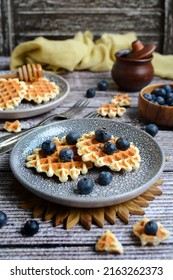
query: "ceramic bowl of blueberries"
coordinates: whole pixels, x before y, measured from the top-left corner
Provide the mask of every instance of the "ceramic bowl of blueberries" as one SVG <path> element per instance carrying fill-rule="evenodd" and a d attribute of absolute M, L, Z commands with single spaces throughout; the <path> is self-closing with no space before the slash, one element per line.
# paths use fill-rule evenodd
<path fill-rule="evenodd" d="M 138 107 L 139 113 L 146 121 L 151 122 L 157 125 L 162 126 L 169 127 L 173 127 L 173 83 L 164 83 L 160 84 L 153 84 L 145 87 L 140 91 L 138 99 Z"/>

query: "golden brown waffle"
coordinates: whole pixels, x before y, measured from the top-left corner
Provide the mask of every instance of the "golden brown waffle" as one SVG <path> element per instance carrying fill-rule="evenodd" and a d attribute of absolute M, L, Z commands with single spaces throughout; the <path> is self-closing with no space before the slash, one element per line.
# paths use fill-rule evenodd
<path fill-rule="evenodd" d="M 44 172 L 49 177 L 53 177 L 51 176 L 56 175 L 58 177 L 61 182 L 65 182 L 68 180 L 68 176 L 75 180 L 77 179 L 80 173 L 85 174 L 87 173 L 89 169 L 93 167 L 93 164 L 90 162 L 84 163 L 81 158 L 77 153 L 77 150 L 75 145 L 70 145 L 66 143 L 65 137 L 60 140 L 57 137 L 52 140 L 56 145 L 56 152 L 55 152 L 51 155 L 46 155 L 42 152 L 41 148 L 36 148 L 33 152 L 33 154 L 29 155 L 27 158 L 27 163 L 26 165 L 28 168 L 33 167 L 38 171 L 36 172 Z M 65 148 L 69 148 L 72 149 L 74 154 L 74 158 L 69 162 L 61 162 L 59 156 L 60 149 L 61 150 Z"/>
<path fill-rule="evenodd" d="M 111 100 L 111 103 L 117 105 L 127 107 L 125 106 L 130 106 L 131 104 L 131 96 L 130 98 L 128 94 L 121 94 L 120 93 L 116 94 Z"/>
<path fill-rule="evenodd" d="M 87 134 L 83 134 L 78 140 L 78 141 L 76 145 L 78 150 L 77 150 L 79 155 L 82 156 L 82 160 L 85 162 L 93 162 L 95 166 L 99 167 L 106 166 L 110 168 L 111 170 L 116 171 L 124 170 L 129 172 L 133 169 L 138 169 L 140 164 L 140 157 L 138 148 L 132 143 L 130 143 L 130 147 L 125 151 L 122 151 L 117 149 L 112 155 L 108 155 L 104 153 L 103 148 L 105 143 L 98 142 L 95 138 L 95 132 L 93 131 Z M 119 139 L 112 136 L 112 137 L 109 141 L 116 143 L 117 139 Z"/>
<path fill-rule="evenodd" d="M 20 122 L 17 120 L 13 122 L 6 121 L 3 127 L 3 128 L 9 132 L 17 132 L 21 131 Z"/>
<path fill-rule="evenodd" d="M 97 113 L 98 113 L 102 116 L 106 117 L 107 115 L 109 118 L 113 118 L 117 116 L 122 116 L 126 111 L 127 110 L 123 107 L 118 106 L 120 105 L 110 104 L 103 104 L 100 106 L 101 107 L 97 109 Z"/>
<path fill-rule="evenodd" d="M 55 98 L 60 92 L 59 88 L 54 82 L 50 82 L 47 78 L 40 78 L 36 81 L 32 82 L 26 82 L 27 88 L 24 98 L 29 101 L 33 101 L 38 104 L 42 102 L 47 102 L 50 100 Z"/>
<path fill-rule="evenodd" d="M 0 110 L 13 110 L 15 106 L 17 106 L 20 104 L 26 93 L 26 87 L 25 83 L 20 81 L 17 79 L 7 79 L 9 80 L 4 79 L 0 79 Z"/>
<path fill-rule="evenodd" d="M 145 234 L 144 229 L 144 228 L 146 224 L 149 220 L 148 218 L 144 218 L 142 219 L 134 225 L 133 229 L 133 233 L 140 238 L 141 244 L 143 246 L 147 245 L 148 244 L 155 246 L 157 245 L 164 240 L 170 235 L 169 231 L 165 230 L 163 226 L 158 222 L 157 221 L 158 229 L 156 235 L 149 235 Z"/>
<path fill-rule="evenodd" d="M 98 240 L 95 247 L 96 249 L 96 251 L 105 252 L 110 253 L 121 254 L 125 251 L 124 250 L 121 244 L 117 239 L 115 235 L 110 231 L 109 230 L 105 232 Z"/>

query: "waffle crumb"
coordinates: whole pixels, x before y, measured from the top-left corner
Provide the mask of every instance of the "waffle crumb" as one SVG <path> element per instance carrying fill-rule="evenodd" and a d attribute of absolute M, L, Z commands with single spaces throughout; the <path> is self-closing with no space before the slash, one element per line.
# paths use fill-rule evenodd
<path fill-rule="evenodd" d="M 117 239 L 115 235 L 109 230 L 105 232 L 98 240 L 95 247 L 96 251 L 100 252 L 104 252 L 118 254 L 123 254 L 124 252 L 123 246 L 121 244 Z"/>
<path fill-rule="evenodd" d="M 14 133 L 21 131 L 21 125 L 19 121 L 17 120 L 13 122 L 6 121 L 3 127 L 3 129 L 4 129 L 9 132 L 16 132 Z"/>
<path fill-rule="evenodd" d="M 172 158 L 169 154 L 167 157 L 166 155 L 166 159 L 167 163 L 169 160 L 170 162 Z"/>
<path fill-rule="evenodd" d="M 133 229 L 133 233 L 138 237 L 139 237 L 140 241 L 141 241 L 141 245 L 144 246 L 148 244 L 151 245 L 155 246 L 160 244 L 163 240 L 167 239 L 170 234 L 170 232 L 164 229 L 163 225 L 158 222 L 157 223 L 158 229 L 156 235 L 147 235 L 144 231 L 144 230 L 146 223 L 150 221 L 148 218 L 144 218 L 142 219 L 134 225 Z"/>

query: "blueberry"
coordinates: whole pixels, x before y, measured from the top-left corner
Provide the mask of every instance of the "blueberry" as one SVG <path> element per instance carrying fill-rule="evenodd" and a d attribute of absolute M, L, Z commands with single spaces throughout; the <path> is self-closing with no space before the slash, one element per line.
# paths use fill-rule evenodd
<path fill-rule="evenodd" d="M 152 101 L 153 99 L 151 94 L 146 93 L 143 95 L 145 99 L 149 100 L 147 101 Z"/>
<path fill-rule="evenodd" d="M 110 172 L 106 171 L 103 171 L 99 174 L 98 179 L 98 183 L 101 185 L 105 186 L 111 183 L 112 179 L 112 174 Z"/>
<path fill-rule="evenodd" d="M 105 130 L 101 129 L 97 129 L 95 132 L 95 136 L 97 141 L 100 142 L 104 143 L 110 140 L 111 136 L 111 134 Z"/>
<path fill-rule="evenodd" d="M 156 222 L 151 220 L 152 221 L 147 222 L 145 225 L 144 229 L 144 233 L 148 235 L 156 235 L 158 228 L 158 226 Z"/>
<path fill-rule="evenodd" d="M 168 93 L 172 91 L 172 87 L 170 85 L 166 84 L 167 85 L 163 85 L 162 87 L 165 91 L 166 89 L 167 94 Z"/>
<path fill-rule="evenodd" d="M 107 142 L 106 144 L 105 142 L 103 149 L 104 153 L 108 154 L 109 155 L 113 154 L 114 153 L 116 149 L 116 145 L 112 142 Z"/>
<path fill-rule="evenodd" d="M 156 102 L 160 105 L 164 105 L 165 103 L 165 99 L 161 96 L 157 96 L 156 98 Z"/>
<path fill-rule="evenodd" d="M 167 103 L 170 107 L 173 102 L 173 98 L 169 98 L 167 99 Z"/>
<path fill-rule="evenodd" d="M 173 98 L 173 92 L 168 92 L 166 95 L 166 99 Z"/>
<path fill-rule="evenodd" d="M 0 228 L 5 225 L 6 225 L 7 221 L 7 216 L 4 212 L 0 211 Z"/>
<path fill-rule="evenodd" d="M 86 92 L 86 97 L 89 98 L 93 98 L 95 96 L 96 92 L 94 88 L 89 88 Z"/>
<path fill-rule="evenodd" d="M 156 101 L 152 101 L 152 103 L 157 104 L 159 103 Z"/>
<path fill-rule="evenodd" d="M 166 97 L 166 90 L 162 88 L 157 88 L 151 93 L 153 93 L 157 96 Z"/>
<path fill-rule="evenodd" d="M 152 136 L 154 137 L 158 132 L 158 126 L 154 124 L 148 124 L 146 127 L 146 132 Z"/>
<path fill-rule="evenodd" d="M 99 81 L 97 87 L 98 85 L 98 90 L 102 91 L 106 91 L 108 88 L 108 82 L 104 80 L 100 80 L 102 81 Z"/>
<path fill-rule="evenodd" d="M 62 162 L 69 162 L 73 159 L 74 155 L 73 150 L 68 148 L 66 148 L 62 149 L 59 153 L 59 157 Z"/>
<path fill-rule="evenodd" d="M 153 94 L 158 95 L 159 91 L 160 93 L 160 88 L 156 88 L 150 93 Z"/>
<path fill-rule="evenodd" d="M 50 155 L 53 154 L 56 150 L 56 146 L 54 142 L 50 140 L 45 140 L 47 141 L 43 142 L 41 147 L 44 154 L 45 153 L 46 155 Z"/>
<path fill-rule="evenodd" d="M 162 97 L 166 97 L 167 92 L 166 91 L 165 89 L 161 88 L 160 89 L 160 90 L 158 94 L 158 95 Z"/>
<path fill-rule="evenodd" d="M 23 230 L 22 229 L 23 234 L 30 236 L 31 236 L 37 233 L 39 229 L 39 225 L 37 221 L 35 220 L 28 220 L 25 224 Z"/>
<path fill-rule="evenodd" d="M 92 192 L 93 191 L 94 183 L 92 180 L 93 179 L 88 178 L 84 178 L 80 180 L 79 181 L 77 185 L 78 192 L 81 194 L 88 194 Z"/>
<path fill-rule="evenodd" d="M 130 146 L 130 144 L 129 140 L 124 137 L 121 137 L 117 139 L 116 144 L 116 148 L 119 150 L 123 150 L 123 151 L 127 150 Z"/>
<path fill-rule="evenodd" d="M 156 95 L 155 94 L 151 94 L 152 98 L 152 101 L 155 101 L 156 99 Z"/>
<path fill-rule="evenodd" d="M 76 132 L 72 132 L 74 131 L 71 132 L 66 135 L 66 140 L 67 144 L 72 145 L 76 144 L 77 142 L 77 140 L 80 136 L 80 134 Z"/>

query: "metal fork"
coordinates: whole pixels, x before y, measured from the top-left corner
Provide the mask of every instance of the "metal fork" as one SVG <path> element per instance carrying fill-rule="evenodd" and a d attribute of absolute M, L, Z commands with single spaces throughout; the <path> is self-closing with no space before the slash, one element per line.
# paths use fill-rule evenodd
<path fill-rule="evenodd" d="M 75 114 L 80 112 L 81 110 L 87 106 L 89 102 L 88 100 L 81 99 L 77 101 L 71 108 L 64 112 L 59 114 L 56 114 L 52 115 L 40 122 L 36 125 L 32 127 L 19 132 L 15 133 L 15 135 L 7 135 L 0 138 L 0 154 L 10 151 L 13 147 L 17 141 L 18 141 L 25 135 L 29 132 L 37 128 L 38 127 L 45 125 L 47 122 L 53 119 L 58 118 L 59 120 L 68 119 L 75 115 Z"/>
<path fill-rule="evenodd" d="M 85 118 L 102 118 L 102 116 L 96 112 L 92 112 L 88 113 L 88 114 L 83 117 Z"/>

